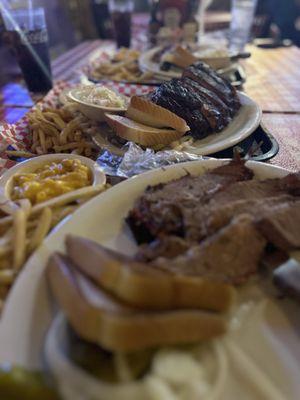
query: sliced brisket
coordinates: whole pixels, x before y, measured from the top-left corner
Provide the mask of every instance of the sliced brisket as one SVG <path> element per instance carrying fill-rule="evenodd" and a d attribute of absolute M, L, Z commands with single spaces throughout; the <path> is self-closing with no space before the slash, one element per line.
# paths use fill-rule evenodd
<path fill-rule="evenodd" d="M 196 177 L 189 175 L 171 182 L 147 188 L 143 195 L 137 202 L 129 214 L 128 221 L 134 232 L 142 233 L 145 237 L 137 236 L 137 240 L 143 243 L 136 256 L 140 260 L 147 262 L 149 266 L 181 275 L 202 276 L 210 279 L 223 281 L 238 285 L 246 281 L 251 275 L 255 274 L 261 263 L 268 266 L 276 266 L 286 258 L 289 251 L 300 247 L 300 174 L 291 174 L 283 178 L 259 180 L 253 179 L 253 173 L 238 159 Z"/>
<path fill-rule="evenodd" d="M 284 251 L 288 251 L 298 249 L 300 248 L 300 200 L 293 203 L 285 203 L 281 205 L 281 207 L 274 208 L 269 209 L 262 217 L 258 217 L 257 225 L 260 231 L 268 241 L 271 244 Z"/>
<path fill-rule="evenodd" d="M 223 190 L 234 182 L 251 179 L 253 175 L 252 171 L 246 167 L 243 161 L 235 160 L 227 164 L 214 169 L 198 177 L 187 175 L 177 180 L 147 188 L 143 196 L 138 199 L 127 217 L 127 221 L 139 243 L 149 242 L 157 236 L 161 234 L 173 234 L 183 237 L 186 233 L 183 217 L 186 210 L 190 209 L 194 210 L 198 206 L 198 212 L 205 204 L 209 202 L 214 194 Z"/>
<path fill-rule="evenodd" d="M 236 218 L 228 225 L 198 245 L 191 248 L 183 254 L 170 260 L 163 257 L 157 259 L 150 264 L 162 270 L 168 271 L 180 275 L 201 276 L 215 280 L 236 284 L 240 284 L 246 281 L 250 275 L 254 274 L 257 270 L 259 262 L 267 242 L 254 226 L 252 217 L 241 215 Z"/>

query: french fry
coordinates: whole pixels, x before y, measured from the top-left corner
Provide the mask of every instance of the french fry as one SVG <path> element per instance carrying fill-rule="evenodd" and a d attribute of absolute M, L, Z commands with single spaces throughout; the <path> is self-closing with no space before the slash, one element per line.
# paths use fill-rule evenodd
<path fill-rule="evenodd" d="M 53 146 L 59 145 L 59 137 L 52 137 L 52 140 Z"/>
<path fill-rule="evenodd" d="M 3 245 L 5 246 L 1 246 L 0 249 L 0 258 L 8 256 L 9 254 L 12 250 L 11 246 L 9 245 Z"/>
<path fill-rule="evenodd" d="M 39 212 L 46 207 L 57 207 L 62 206 L 68 203 L 71 203 L 77 200 L 77 199 L 92 196 L 102 192 L 105 188 L 105 186 L 100 184 L 101 185 L 93 185 L 78 189 L 71 192 L 66 193 L 62 195 L 51 199 L 39 204 L 35 205 L 32 209 L 32 215 Z"/>
<path fill-rule="evenodd" d="M 12 238 L 12 229 L 10 228 L 8 229 L 7 229 L 5 233 L 0 237 L 0 248 L 9 245 L 10 242 Z"/>
<path fill-rule="evenodd" d="M 75 154 L 82 154 L 86 147 L 94 149 L 98 147 L 86 141 L 87 131 L 92 126 L 96 127 L 93 122 L 89 121 L 86 117 L 81 114 L 74 116 L 74 113 L 78 113 L 78 107 L 75 105 L 70 105 L 58 110 L 49 108 L 43 111 L 38 108 L 31 112 L 29 116 L 30 127 L 32 135 L 31 153 L 25 155 L 29 156 L 40 155 L 49 153 L 70 152 L 76 150 Z M 92 151 L 87 151 L 88 154 L 92 155 Z M 18 153 L 11 153 L 11 155 L 18 155 Z"/>
<path fill-rule="evenodd" d="M 61 145 L 63 145 L 67 143 L 68 135 L 72 132 L 78 127 L 79 121 L 76 119 L 74 119 L 65 126 L 65 127 L 61 132 L 59 137 L 59 141 Z"/>
<path fill-rule="evenodd" d="M 38 140 L 38 128 L 34 127 L 33 130 L 32 137 L 33 143 L 37 142 Z"/>
<path fill-rule="evenodd" d="M 39 134 L 39 138 L 41 146 L 41 148 L 44 154 L 48 153 L 47 152 L 46 144 L 45 139 L 45 135 L 42 129 L 39 129 L 38 134 Z"/>
<path fill-rule="evenodd" d="M 143 74 L 139 67 L 139 58 L 141 54 L 139 51 L 127 49 L 120 49 L 112 58 L 113 63 L 109 62 L 103 62 L 95 67 L 92 72 L 92 76 L 97 79 L 108 78 L 117 81 L 125 80 L 129 82 L 146 82 L 152 79 L 153 75 L 154 74 L 150 73 Z"/>
<path fill-rule="evenodd" d="M 7 150 L 5 151 L 8 156 L 18 157 L 29 158 L 33 157 L 36 155 L 32 153 L 27 151 L 10 150 Z"/>
<path fill-rule="evenodd" d="M 64 129 L 66 125 L 66 123 L 61 117 L 58 113 L 56 113 L 48 111 L 49 112 L 44 113 L 45 117 L 47 117 L 54 122 L 56 126 L 57 126 L 61 129 Z"/>
<path fill-rule="evenodd" d="M 10 269 L 1 269 L 0 272 L 0 285 L 7 285 L 12 284 L 14 279 L 15 275 L 14 271 Z"/>
<path fill-rule="evenodd" d="M 37 146 L 36 148 L 36 152 L 38 155 L 42 155 L 45 154 L 43 150 L 40 146 Z"/>
<path fill-rule="evenodd" d="M 58 207 L 53 209 L 53 213 L 51 225 L 51 228 L 55 226 L 66 217 L 71 214 L 74 213 L 79 206 L 77 204 L 75 205 L 70 206 L 66 206 Z"/>
<path fill-rule="evenodd" d="M 16 210 L 13 216 L 13 232 L 14 236 L 13 243 L 13 270 L 18 271 L 24 263 L 26 254 L 26 214 L 22 208 L 18 208 L 20 209 Z"/>
<path fill-rule="evenodd" d="M 97 147 L 93 144 L 95 143 L 84 141 L 80 141 L 82 142 L 74 142 L 63 145 L 58 146 L 54 146 L 54 148 L 55 152 L 59 153 L 64 152 L 68 150 L 73 150 L 82 147 L 88 147 L 93 148 Z"/>
<path fill-rule="evenodd" d="M 42 212 L 38 223 L 29 243 L 28 248 L 28 252 L 30 253 L 42 243 L 45 237 L 49 231 L 51 227 L 52 215 L 52 211 L 49 207 L 45 207 Z"/>
<path fill-rule="evenodd" d="M 5 202 L 0 205 L 0 210 L 4 212 L 6 214 L 13 214 L 18 208 L 18 206 L 14 201 L 10 200 L 6 200 Z"/>
<path fill-rule="evenodd" d="M 25 213 L 26 216 L 28 217 L 31 211 L 32 207 L 31 202 L 27 199 L 21 199 L 19 200 L 18 201 L 18 202 L 20 206 Z"/>
<path fill-rule="evenodd" d="M 59 135 L 60 130 L 56 127 L 42 121 L 40 124 L 40 129 L 42 129 L 44 131 L 45 135 L 48 135 L 56 137 Z"/>
<path fill-rule="evenodd" d="M 62 219 L 76 211 L 80 205 L 84 203 L 94 196 L 106 189 L 108 185 L 99 185 L 95 186 L 90 186 L 70 192 L 42 203 L 40 203 L 32 207 L 29 201 L 26 199 L 19 200 L 16 204 L 12 214 L 0 218 L 0 230 L 1 234 L 0 241 L 0 313 L 9 290 L 27 258 L 41 243 L 51 229 L 59 223 Z"/>

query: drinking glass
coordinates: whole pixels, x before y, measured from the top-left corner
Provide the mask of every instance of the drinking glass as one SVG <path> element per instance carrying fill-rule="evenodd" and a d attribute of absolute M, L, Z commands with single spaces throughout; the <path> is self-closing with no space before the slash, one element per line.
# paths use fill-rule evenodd
<path fill-rule="evenodd" d="M 205 32 L 205 14 L 207 9 L 211 4 L 214 1 L 212 0 L 200 0 L 199 3 L 198 10 L 196 15 L 196 19 L 198 23 L 199 27 L 198 36 L 198 42 L 200 45 L 203 41 L 204 36 Z"/>
<path fill-rule="evenodd" d="M 118 48 L 123 47 L 130 47 L 131 39 L 131 18 L 134 6 L 134 0 L 109 0 L 109 7 L 114 27 L 115 36 Z"/>
<path fill-rule="evenodd" d="M 249 39 L 252 25 L 254 19 L 254 15 L 257 3 L 257 0 L 231 0 L 231 17 L 230 32 L 229 47 L 231 52 L 236 53 L 244 52 L 243 51 Z"/>
<path fill-rule="evenodd" d="M 35 9 L 29 8 L 25 9 L 10 10 L 6 9 L 3 10 L 3 16 L 4 24 L 8 34 L 10 43 L 11 44 L 23 74 L 24 78 L 29 90 L 33 92 L 46 92 L 52 88 L 52 82 L 48 40 L 44 9 L 42 8 Z"/>

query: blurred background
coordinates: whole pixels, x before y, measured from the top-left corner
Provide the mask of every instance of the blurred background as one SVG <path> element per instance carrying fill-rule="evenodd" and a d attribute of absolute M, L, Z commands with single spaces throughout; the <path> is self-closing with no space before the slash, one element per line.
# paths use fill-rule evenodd
<path fill-rule="evenodd" d="M 107 39 L 112 38 L 112 32 L 107 0 L 33 0 L 33 7 L 42 6 L 45 10 L 49 37 L 50 55 L 52 59 L 85 40 L 98 38 Z M 300 0 L 258 0 L 253 27 L 253 36 L 261 38 L 272 38 L 278 42 L 283 39 L 290 39 L 295 45 L 300 46 Z M 210 5 L 206 16 L 211 23 L 207 23 L 207 30 L 214 29 L 227 29 L 230 23 L 230 0 L 213 0 Z M 8 72 L 10 77 L 14 71 L 18 74 L 18 66 L 5 40 L 5 28 L 0 15 L 0 85 L 6 81 Z M 150 18 L 151 0 L 135 0 L 135 13 L 147 13 Z M 2 5 L 14 9 L 28 7 L 28 1 L 16 0 L 1 0 Z M 176 3 L 189 0 L 172 0 Z"/>

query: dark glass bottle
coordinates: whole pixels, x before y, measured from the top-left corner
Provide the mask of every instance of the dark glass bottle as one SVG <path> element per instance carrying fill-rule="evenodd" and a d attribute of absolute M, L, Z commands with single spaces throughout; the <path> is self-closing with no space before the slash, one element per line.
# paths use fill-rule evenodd
<path fill-rule="evenodd" d="M 150 12 L 149 29 L 148 27 L 149 36 L 149 40 L 151 44 L 155 45 L 157 42 L 157 34 L 161 26 L 161 23 L 158 17 L 159 0 L 152 0 L 152 2 Z"/>
<path fill-rule="evenodd" d="M 91 0 L 91 5 L 94 19 L 96 28 L 98 32 L 99 37 L 103 39 L 109 39 L 113 38 L 113 29 L 112 24 L 111 17 L 108 5 L 108 0 Z"/>

